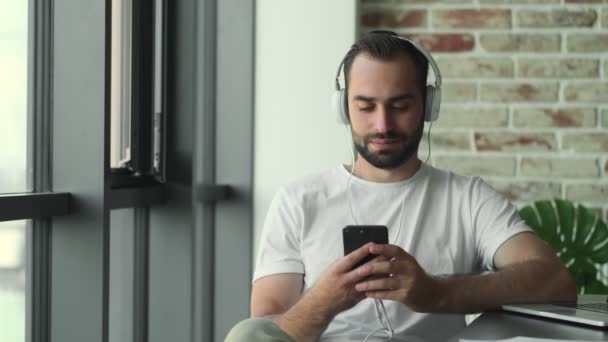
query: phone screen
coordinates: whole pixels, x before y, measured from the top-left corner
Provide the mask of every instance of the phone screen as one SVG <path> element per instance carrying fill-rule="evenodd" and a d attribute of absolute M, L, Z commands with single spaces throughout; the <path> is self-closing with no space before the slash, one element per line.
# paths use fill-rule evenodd
<path fill-rule="evenodd" d="M 380 244 L 388 244 L 388 230 L 386 226 L 378 225 L 350 225 L 343 228 L 344 255 L 346 255 L 361 247 L 369 242 L 372 242 Z M 353 269 L 358 267 L 373 259 L 375 255 L 370 254 L 354 266 Z"/>

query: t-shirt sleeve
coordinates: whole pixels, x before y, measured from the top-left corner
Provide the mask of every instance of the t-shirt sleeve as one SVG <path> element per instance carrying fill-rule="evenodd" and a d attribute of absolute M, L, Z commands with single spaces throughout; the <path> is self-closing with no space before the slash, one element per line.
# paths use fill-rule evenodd
<path fill-rule="evenodd" d="M 271 275 L 285 273 L 297 273 L 304 274 L 304 265 L 301 257 L 300 248 L 300 236 L 302 217 L 302 210 L 295 203 L 294 199 L 290 197 L 285 188 L 281 188 L 277 193 L 272 201 L 264 223 L 253 279 L 254 283 L 257 279 Z"/>
<path fill-rule="evenodd" d="M 482 267 L 486 270 L 495 270 L 493 260 L 496 252 L 502 244 L 515 235 L 524 232 L 532 231 L 519 215 L 516 207 L 506 198 L 478 177 L 475 177 L 472 186 L 471 214 L 471 218 L 475 233 L 476 244 L 478 253 L 481 259 Z"/>

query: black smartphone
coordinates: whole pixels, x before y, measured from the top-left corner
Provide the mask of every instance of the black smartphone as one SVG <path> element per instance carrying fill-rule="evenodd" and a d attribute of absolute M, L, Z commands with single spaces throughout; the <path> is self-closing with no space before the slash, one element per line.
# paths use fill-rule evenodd
<path fill-rule="evenodd" d="M 379 244 L 388 244 L 388 230 L 386 226 L 380 225 L 350 225 L 343 228 L 343 233 L 344 255 L 348 254 L 359 248 L 369 242 L 373 242 Z M 353 269 L 358 267 L 375 258 L 375 255 L 370 254 L 354 266 Z"/>

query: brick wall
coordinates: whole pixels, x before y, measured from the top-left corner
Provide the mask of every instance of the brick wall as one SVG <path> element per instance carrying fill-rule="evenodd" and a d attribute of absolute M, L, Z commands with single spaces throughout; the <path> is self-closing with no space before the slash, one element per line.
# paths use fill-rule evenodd
<path fill-rule="evenodd" d="M 360 34 L 375 29 L 389 29 L 416 40 L 433 52 L 443 74 L 441 118 L 432 127 L 432 164 L 463 174 L 479 175 L 520 206 L 536 199 L 560 197 L 589 205 L 608 219 L 608 0 L 360 0 Z M 422 158 L 426 158 L 426 143 L 422 143 L 420 153 Z"/>

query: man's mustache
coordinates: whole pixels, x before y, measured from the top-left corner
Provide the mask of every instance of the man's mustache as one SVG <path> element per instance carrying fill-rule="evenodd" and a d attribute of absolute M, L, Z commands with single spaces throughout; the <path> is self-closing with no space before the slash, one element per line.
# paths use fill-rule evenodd
<path fill-rule="evenodd" d="M 404 135 L 392 132 L 387 132 L 389 133 L 378 133 L 370 135 L 367 135 L 365 138 L 366 141 L 369 141 L 373 139 L 385 139 L 398 140 L 402 140 L 407 139 L 407 135 Z"/>

